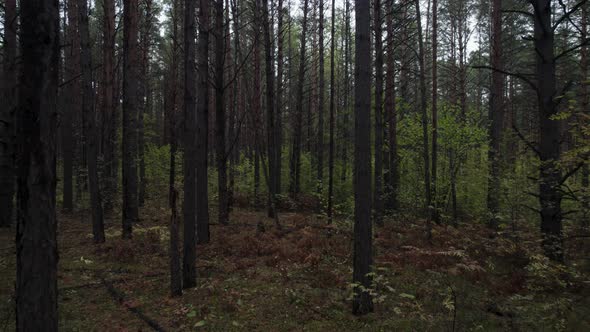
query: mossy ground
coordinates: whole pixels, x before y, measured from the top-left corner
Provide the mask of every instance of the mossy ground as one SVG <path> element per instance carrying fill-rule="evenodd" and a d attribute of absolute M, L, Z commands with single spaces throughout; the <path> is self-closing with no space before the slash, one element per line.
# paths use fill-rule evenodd
<path fill-rule="evenodd" d="M 572 238 L 567 241 L 567 265 L 556 265 L 544 259 L 538 249 L 539 234 L 533 227 L 507 231 L 493 235 L 481 224 L 434 227 L 432 243 L 425 240 L 425 222 L 399 216 L 385 221 L 386 226 L 375 229 L 375 312 L 361 318 L 351 315 L 350 295 L 352 242 L 351 221 L 341 219 L 328 226 L 326 220 L 311 214 L 281 213 L 282 231 L 277 230 L 263 212 L 240 209 L 232 212 L 230 226 L 211 225 L 212 242 L 197 248 L 198 288 L 185 290 L 182 297 L 171 298 L 169 294 L 167 211 L 147 206 L 143 211 L 142 221 L 135 226 L 133 240 L 120 239 L 119 217 L 107 220 L 107 242 L 99 246 L 92 243 L 90 222 L 87 214 L 59 215 L 59 295 L 60 327 L 62 331 L 127 331 L 150 330 L 145 317 L 168 331 L 210 330 L 215 331 L 425 331 L 517 330 L 522 331 L 590 331 L 590 285 L 589 238 Z M 14 330 L 14 281 L 15 277 L 14 230 L 2 229 L 0 236 L 0 330 Z M 108 292 L 106 284 L 111 285 L 126 298 L 120 302 Z M 262 234 L 256 226 L 260 221 L 266 226 Z"/>

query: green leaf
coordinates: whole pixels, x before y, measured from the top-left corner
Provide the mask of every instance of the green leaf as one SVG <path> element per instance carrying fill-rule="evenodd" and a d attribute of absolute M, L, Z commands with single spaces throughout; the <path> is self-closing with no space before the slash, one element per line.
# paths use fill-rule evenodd
<path fill-rule="evenodd" d="M 187 312 L 187 317 L 192 318 L 196 317 L 196 313 L 197 314 L 195 310 L 190 311 L 188 314 Z"/>
<path fill-rule="evenodd" d="M 202 327 L 206 325 L 206 321 L 204 320 L 202 320 L 198 322 L 193 326 L 196 327 Z"/>

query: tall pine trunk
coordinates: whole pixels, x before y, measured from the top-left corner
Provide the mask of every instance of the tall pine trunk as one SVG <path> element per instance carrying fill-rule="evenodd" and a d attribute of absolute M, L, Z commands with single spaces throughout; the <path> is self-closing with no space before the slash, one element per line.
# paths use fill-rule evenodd
<path fill-rule="evenodd" d="M 331 7 L 331 33 L 330 56 L 330 95 L 329 118 L 329 145 L 328 178 L 328 204 L 327 209 L 328 221 L 332 223 L 333 211 L 334 174 L 334 160 L 335 144 L 334 140 L 335 132 L 335 61 L 335 18 L 336 14 L 335 7 L 335 0 L 332 0 Z"/>
<path fill-rule="evenodd" d="M 21 32 L 20 38 L 21 58 L 20 86 L 18 101 L 18 139 L 17 150 L 18 188 L 17 199 L 18 203 L 16 245 L 16 331 L 58 331 L 57 292 L 57 268 L 58 258 L 56 232 L 57 225 L 56 214 L 56 134 L 58 114 L 57 101 L 60 50 L 59 5 L 57 0 L 29 0 L 20 2 Z"/>
<path fill-rule="evenodd" d="M 218 221 L 222 224 L 228 224 L 229 220 L 229 206 L 227 182 L 227 170 L 226 127 L 225 101 L 224 98 L 224 75 L 225 51 L 224 47 L 225 43 L 224 15 L 223 0 L 216 0 L 215 3 L 215 105 L 216 109 L 215 114 L 215 124 L 216 161 L 218 181 Z"/>
<path fill-rule="evenodd" d="M 82 109 L 84 116 L 84 130 L 86 137 L 87 166 L 91 208 L 94 243 L 103 243 L 105 240 L 102 201 L 99 185 L 98 164 L 97 158 L 98 152 L 98 132 L 96 129 L 96 115 L 94 105 L 94 91 L 92 87 L 92 75 L 91 52 L 89 29 L 89 22 L 87 0 L 80 0 L 78 4 L 79 20 L 79 29 L 81 48 L 82 90 Z"/>
<path fill-rule="evenodd" d="M 383 88 L 383 56 L 382 33 L 381 4 L 381 0 L 374 0 L 373 8 L 374 10 L 374 18 L 373 16 L 375 35 L 374 34 L 375 52 L 375 103 L 374 112 L 375 126 L 374 155 L 375 164 L 374 175 L 373 198 L 373 210 L 375 223 L 379 225 L 383 225 L 383 133 L 383 114 L 382 110 Z"/>
<path fill-rule="evenodd" d="M 353 301 L 353 315 L 363 315 L 373 311 L 372 296 L 368 290 L 371 288 L 372 244 L 371 203 L 371 177 L 370 134 L 371 84 L 370 24 L 370 0 L 355 0 L 356 35 L 355 40 L 355 137 L 354 185 L 355 199 L 354 224 L 354 247 L 353 270 L 354 296 Z"/>
<path fill-rule="evenodd" d="M 138 56 L 138 2 L 131 0 L 124 0 L 123 26 L 124 32 L 123 50 L 124 54 L 123 73 L 123 133 L 122 148 L 123 170 L 123 238 L 131 238 L 133 223 L 138 221 L 137 170 L 138 138 L 137 132 L 138 110 L 139 106 L 138 99 L 139 78 L 138 65 L 139 61 Z"/>
<path fill-rule="evenodd" d="M 196 286 L 196 240 L 195 236 L 196 208 L 196 166 L 198 156 L 196 149 L 196 99 L 195 65 L 195 1 L 191 0 L 185 0 L 184 15 L 184 108 L 183 129 L 184 139 L 183 143 L 184 151 L 184 201 L 183 206 L 184 224 L 183 237 L 184 235 L 183 256 L 183 288 L 191 288 Z"/>

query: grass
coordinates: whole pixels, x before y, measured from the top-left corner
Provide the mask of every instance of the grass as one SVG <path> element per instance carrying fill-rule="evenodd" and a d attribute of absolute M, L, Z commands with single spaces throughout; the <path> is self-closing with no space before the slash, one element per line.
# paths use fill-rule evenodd
<path fill-rule="evenodd" d="M 281 213 L 284 231 L 277 231 L 263 212 L 241 209 L 232 211 L 230 226 L 211 225 L 212 242 L 197 248 L 198 287 L 184 291 L 183 297 L 169 297 L 167 210 L 148 206 L 143 209 L 143 221 L 135 226 L 133 240 L 121 240 L 118 216 L 107 222 L 107 243 L 100 245 L 92 244 L 88 215 L 59 215 L 59 295 L 60 329 L 64 331 L 111 331 L 150 330 L 147 320 L 167 331 L 209 330 L 214 331 L 424 331 L 491 331 L 495 330 L 576 331 L 590 330 L 590 267 L 588 238 L 573 239 L 568 242 L 568 265 L 556 265 L 544 260 L 538 249 L 539 233 L 533 228 L 522 228 L 517 232 L 510 230 L 493 236 L 480 224 L 435 227 L 431 244 L 425 240 L 424 221 L 399 218 L 386 220 L 386 226 L 375 229 L 375 312 L 364 317 L 352 316 L 350 299 L 352 236 L 350 220 L 339 220 L 327 227 L 324 219 L 305 213 Z M 0 330 L 14 330 L 14 289 L 15 267 L 13 230 L 0 230 L 0 269 Z M 259 223 L 265 224 L 265 233 L 257 231 Z"/>

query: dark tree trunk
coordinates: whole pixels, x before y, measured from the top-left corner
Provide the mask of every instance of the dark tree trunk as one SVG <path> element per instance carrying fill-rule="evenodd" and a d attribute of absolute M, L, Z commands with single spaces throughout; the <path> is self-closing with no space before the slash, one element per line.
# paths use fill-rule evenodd
<path fill-rule="evenodd" d="M 283 130 L 282 126 L 283 92 L 283 72 L 284 62 L 283 55 L 284 51 L 283 38 L 284 33 L 283 4 L 283 0 L 278 0 L 277 39 L 277 66 L 276 101 L 276 105 L 275 109 L 276 113 L 276 129 L 275 127 L 276 135 L 276 142 L 275 146 L 276 152 L 275 156 L 276 160 L 275 165 L 276 169 L 274 194 L 277 195 L 281 193 L 282 156 Z"/>
<path fill-rule="evenodd" d="M 168 129 L 168 133 L 170 148 L 169 198 L 169 207 L 171 211 L 171 216 L 169 228 L 170 234 L 170 246 L 169 250 L 170 268 L 170 290 L 172 296 L 178 296 L 182 294 L 182 273 L 179 249 L 180 245 L 179 230 L 179 222 L 177 216 L 177 201 L 178 193 L 176 189 L 176 154 L 178 145 L 176 132 L 178 127 L 176 114 L 177 80 L 177 65 L 178 43 L 177 39 L 178 35 L 178 22 L 179 0 L 174 0 L 172 6 L 172 22 L 173 26 L 172 55 L 171 67 L 169 80 L 170 88 L 167 108 L 166 109 L 169 122 Z"/>
<path fill-rule="evenodd" d="M 488 153 L 489 171 L 487 200 L 489 217 L 488 224 L 494 230 L 499 224 L 500 203 L 500 162 L 501 164 L 500 148 L 504 116 L 503 103 L 504 79 L 502 74 L 497 70 L 502 70 L 502 19 L 501 14 L 502 0 L 493 0 L 492 5 L 492 45 L 491 67 L 497 69 L 492 72 L 492 84 L 491 88 L 489 117 L 491 121 L 489 132 L 490 136 L 490 145 Z"/>
<path fill-rule="evenodd" d="M 15 190 L 15 175 L 14 160 L 15 138 L 15 119 L 17 70 L 16 72 L 17 40 L 16 36 L 17 28 L 16 0 L 6 0 L 4 10 L 5 14 L 4 19 L 4 62 L 0 92 L 3 101 L 0 107 L 0 227 L 10 227 L 12 223 L 14 207 L 13 201 Z"/>
<path fill-rule="evenodd" d="M 295 129 L 293 137 L 293 144 L 290 161 L 290 176 L 289 193 L 293 196 L 300 192 L 300 179 L 301 159 L 303 112 L 303 96 L 305 77 L 305 63 L 307 26 L 308 10 L 309 0 L 304 0 L 303 15 L 302 29 L 300 45 L 300 49 L 299 70 L 298 75 L 299 77 L 296 96 L 295 123 Z"/>
<path fill-rule="evenodd" d="M 335 18 L 336 14 L 335 9 L 335 0 L 332 0 L 331 6 L 331 34 L 330 57 L 330 90 L 329 123 L 329 161 L 328 197 L 328 205 L 327 210 L 328 220 L 331 224 L 333 215 L 334 168 L 334 156 L 335 144 L 334 140 L 335 130 L 335 59 Z"/>
<path fill-rule="evenodd" d="M 438 144 L 437 140 L 438 134 L 438 127 L 437 123 L 438 119 L 437 109 L 438 93 L 437 59 L 438 39 L 438 9 L 437 0 L 432 0 L 432 103 L 431 107 L 432 111 L 432 172 L 431 179 L 432 201 L 431 218 L 434 222 L 439 223 L 439 218 L 437 196 L 437 152 Z"/>
<path fill-rule="evenodd" d="M 349 120 L 349 104 L 351 92 L 350 83 L 349 65 L 351 56 L 350 25 L 350 4 L 349 0 L 345 0 L 344 20 L 345 20 L 343 36 L 344 42 L 344 101 L 343 105 L 344 111 L 342 125 L 343 129 L 342 160 L 341 182 L 345 182 L 347 177 L 348 159 L 348 142 L 350 137 Z"/>
<path fill-rule="evenodd" d="M 539 154 L 541 161 L 539 183 L 539 200 L 541 208 L 541 229 L 543 236 L 543 246 L 546 256 L 553 260 L 563 261 L 562 242 L 562 217 L 561 202 L 563 194 L 560 188 L 562 177 L 558 164 L 560 156 L 561 122 L 552 118 L 558 113 L 556 83 L 556 64 L 554 54 L 554 32 L 552 24 L 551 0 L 534 0 L 532 4 L 534 11 L 535 22 L 534 31 L 534 45 L 536 52 L 536 64 L 538 111 L 540 130 Z"/>
<path fill-rule="evenodd" d="M 395 66 L 393 37 L 394 33 L 394 22 L 393 17 L 395 13 L 393 7 L 393 0 L 387 0 L 387 32 L 389 40 L 389 49 L 387 53 L 386 88 L 385 106 L 388 122 L 388 139 L 389 149 L 388 158 L 389 166 L 388 173 L 387 192 L 385 196 L 387 197 L 387 209 L 392 212 L 399 208 L 398 196 L 399 186 L 399 171 L 397 133 L 397 118 L 395 80 Z"/>
<path fill-rule="evenodd" d="M 139 104 L 137 99 L 139 86 L 138 57 L 138 2 L 130 0 L 124 0 L 124 16 L 123 21 L 124 34 L 123 49 L 124 53 L 123 94 L 123 133 L 122 148 L 123 170 L 123 238 L 131 238 L 133 223 L 138 222 L 137 170 L 137 162 L 138 144 L 137 125 Z"/>
<path fill-rule="evenodd" d="M 374 157 L 375 163 L 374 176 L 373 199 L 373 206 L 374 220 L 377 225 L 383 225 L 383 158 L 383 114 L 382 110 L 383 88 L 383 56 L 382 33 L 381 4 L 381 0 L 374 0 L 373 9 L 374 7 L 374 18 L 373 16 L 375 35 L 374 34 L 375 52 L 375 115 L 374 113 L 375 123 Z"/>
<path fill-rule="evenodd" d="M 16 331 L 58 331 L 57 294 L 57 268 L 58 258 L 56 232 L 57 225 L 55 204 L 56 200 L 56 148 L 58 74 L 60 51 L 59 5 L 57 0 L 28 0 L 20 3 L 21 28 L 20 42 L 22 59 L 18 105 L 18 142 L 17 146 L 18 188 L 17 198 L 18 202 L 16 242 L 17 263 L 16 300 Z"/>
<path fill-rule="evenodd" d="M 93 101 L 94 99 L 94 91 L 92 85 L 92 75 L 91 52 L 89 29 L 89 21 L 87 4 L 87 0 L 80 0 L 78 4 L 79 18 L 79 29 L 81 48 L 82 90 L 82 109 L 84 116 L 84 131 L 86 134 L 86 142 L 87 164 L 93 231 L 94 243 L 101 243 L 105 242 L 104 226 L 102 203 L 99 185 L 98 164 L 97 158 L 98 154 L 98 132 L 96 129 L 96 115 Z"/>
<path fill-rule="evenodd" d="M 227 183 L 227 164 L 226 133 L 225 135 L 226 120 L 224 94 L 224 69 L 225 51 L 224 47 L 225 41 L 224 34 L 224 15 L 223 0 L 216 0 L 215 3 L 215 105 L 216 109 L 215 116 L 216 129 L 215 133 L 217 174 L 218 176 L 218 221 L 222 224 L 228 224 L 229 220 L 229 205 Z"/>
<path fill-rule="evenodd" d="M 196 217 L 197 239 L 197 243 L 208 243 L 210 238 L 209 227 L 208 192 L 207 159 L 208 155 L 209 113 L 208 73 L 209 67 L 208 61 L 209 57 L 209 1 L 205 0 L 199 0 L 200 7 L 198 21 L 199 21 L 198 28 L 199 30 L 197 50 L 197 104 L 196 108 L 197 112 L 196 120 L 197 128 L 196 137 L 197 141 L 196 146 Z"/>
<path fill-rule="evenodd" d="M 318 124 L 317 147 L 317 193 L 321 194 L 323 186 L 324 148 L 324 121 L 325 87 L 324 49 L 324 0 L 319 0 L 319 32 L 318 30 L 319 38 L 319 84 L 318 93 L 319 97 L 318 102 Z"/>
<path fill-rule="evenodd" d="M 80 43 L 78 29 L 78 17 L 77 0 L 67 0 L 67 10 L 68 24 L 66 28 L 67 44 L 70 44 L 65 50 L 65 81 L 67 84 L 64 88 L 67 101 L 63 117 L 60 124 L 61 132 L 63 163 L 63 211 L 70 212 L 74 209 L 73 192 L 74 155 L 76 148 L 76 132 L 74 124 L 80 110 L 80 88 L 78 76 L 80 73 Z"/>
<path fill-rule="evenodd" d="M 139 92 L 139 96 L 138 133 L 138 149 L 139 171 L 138 206 L 143 206 L 145 202 L 147 181 L 146 177 L 145 160 L 145 124 L 144 120 L 146 112 L 149 112 L 150 96 L 151 95 L 150 88 L 149 58 L 152 18 L 152 0 L 144 0 L 143 23 L 143 30 L 141 34 L 141 77 L 143 78 Z"/>
<path fill-rule="evenodd" d="M 582 168 L 582 186 L 584 191 L 582 198 L 583 215 L 585 220 L 584 224 L 585 228 L 590 226 L 589 214 L 590 212 L 590 170 L 587 162 Z M 582 20 L 581 27 L 582 33 L 580 38 L 582 43 L 587 40 L 588 30 L 588 9 L 586 5 L 582 5 Z M 582 76 L 584 80 L 588 77 L 588 46 L 581 47 L 581 64 Z M 589 90 L 587 84 L 583 84 L 582 99 L 582 110 L 588 115 L 590 111 L 588 110 L 589 100 Z"/>
<path fill-rule="evenodd" d="M 274 95 L 274 81 L 273 58 L 272 53 L 273 45 L 271 39 L 271 31 L 272 27 L 270 22 L 268 0 L 262 0 L 262 24 L 264 32 L 265 54 L 266 97 L 267 125 L 268 169 L 268 188 L 269 194 L 268 217 L 275 218 L 276 187 L 278 175 L 277 168 L 277 150 L 278 140 Z"/>
<path fill-rule="evenodd" d="M 368 290 L 371 286 L 372 280 L 370 275 L 372 263 L 372 234 L 371 211 L 371 183 L 370 128 L 371 88 L 370 22 L 370 0 L 355 0 L 356 33 L 355 52 L 355 158 L 354 180 L 355 202 L 354 243 L 354 260 L 353 283 L 359 285 L 354 288 L 353 309 L 353 315 L 363 315 L 373 311 L 372 297 Z"/>
<path fill-rule="evenodd" d="M 191 0 L 185 0 L 184 15 L 184 117 L 183 121 L 184 131 L 184 139 L 183 143 L 184 151 L 184 199 L 183 208 L 184 221 L 183 269 L 183 288 L 191 288 L 196 286 L 196 235 L 195 231 L 196 213 L 196 203 L 197 199 L 196 192 L 196 171 L 198 155 L 196 149 L 196 99 L 195 62 L 195 1 Z M 204 3 L 208 0 L 200 0 Z"/>
<path fill-rule="evenodd" d="M 115 66 L 115 7 L 114 0 L 103 0 L 103 6 L 104 16 L 103 20 L 102 71 L 102 81 L 101 88 L 102 96 L 103 136 L 104 177 L 103 175 L 105 199 L 104 209 L 108 213 L 113 207 L 117 186 L 117 155 L 116 151 L 117 139 L 117 109 L 115 99 L 118 99 L 118 94 L 115 90 L 115 79 L 116 75 Z"/>
<path fill-rule="evenodd" d="M 424 170 L 425 198 L 425 205 L 427 212 L 431 207 L 431 191 L 429 147 L 428 142 L 429 138 L 428 129 L 428 120 L 426 80 L 425 67 L 425 56 L 423 35 L 422 31 L 420 5 L 419 0 L 415 0 L 416 13 L 417 17 L 418 43 L 419 82 L 420 90 L 420 96 L 421 98 L 420 103 L 423 137 L 423 148 Z M 427 229 L 429 238 L 430 236 L 430 223 Z M 430 220 L 430 215 L 427 219 Z"/>

